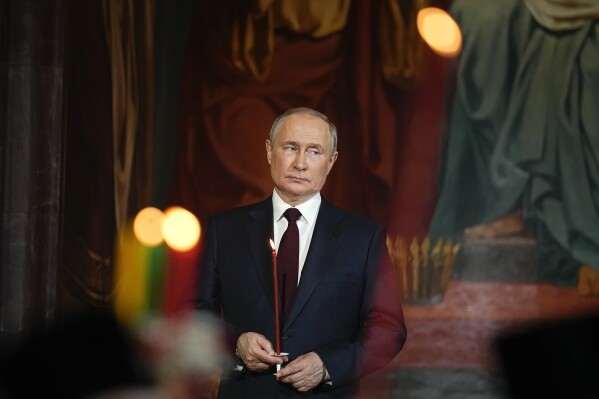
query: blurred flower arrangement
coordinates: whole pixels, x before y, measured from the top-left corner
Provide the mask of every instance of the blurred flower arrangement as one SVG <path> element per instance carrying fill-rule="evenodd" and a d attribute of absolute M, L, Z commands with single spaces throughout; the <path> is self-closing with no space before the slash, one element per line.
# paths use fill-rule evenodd
<path fill-rule="evenodd" d="M 222 367 L 227 365 L 230 359 L 225 350 L 222 340 L 223 334 L 219 320 L 207 314 L 193 311 L 175 317 L 146 316 L 133 328 L 133 333 L 139 344 L 141 357 L 145 360 L 157 383 L 159 389 L 163 390 L 169 398 L 178 399 L 207 399 L 216 397 Z"/>

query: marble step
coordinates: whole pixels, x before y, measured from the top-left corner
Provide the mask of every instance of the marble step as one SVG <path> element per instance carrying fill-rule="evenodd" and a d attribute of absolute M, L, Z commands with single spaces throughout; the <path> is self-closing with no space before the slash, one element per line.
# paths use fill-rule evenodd
<path fill-rule="evenodd" d="M 368 377 L 361 383 L 361 398 L 366 399 L 379 399 L 383 398 L 406 399 L 509 399 L 508 388 L 502 378 L 495 373 L 486 370 L 468 369 L 448 369 L 399 368 L 395 369 L 384 370 Z"/>
<path fill-rule="evenodd" d="M 452 280 L 441 302 L 428 305 L 404 305 L 404 311 L 408 332 L 408 339 L 403 350 L 391 363 L 391 367 L 444 368 L 476 368 L 492 370 L 498 366 L 494 350 L 495 341 L 498 336 L 514 329 L 518 329 L 546 321 L 592 313 L 599 313 L 599 297 L 581 297 L 575 288 L 559 287 L 549 284 L 489 282 L 475 282 Z"/>

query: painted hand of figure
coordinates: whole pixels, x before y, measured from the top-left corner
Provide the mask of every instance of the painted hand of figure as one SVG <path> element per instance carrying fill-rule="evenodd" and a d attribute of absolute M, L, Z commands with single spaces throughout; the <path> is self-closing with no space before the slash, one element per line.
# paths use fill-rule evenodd
<path fill-rule="evenodd" d="M 310 352 L 297 358 L 280 370 L 277 374 L 277 380 L 291 385 L 300 392 L 304 392 L 312 389 L 319 385 L 324 380 L 324 364 L 320 357 L 314 352 Z"/>
<path fill-rule="evenodd" d="M 238 339 L 237 344 L 237 354 L 245 364 L 250 371 L 261 372 L 268 370 L 273 364 L 282 364 L 286 359 L 287 357 L 273 356 L 274 351 L 271 343 L 267 338 L 260 334 L 252 332 L 242 334 Z"/>

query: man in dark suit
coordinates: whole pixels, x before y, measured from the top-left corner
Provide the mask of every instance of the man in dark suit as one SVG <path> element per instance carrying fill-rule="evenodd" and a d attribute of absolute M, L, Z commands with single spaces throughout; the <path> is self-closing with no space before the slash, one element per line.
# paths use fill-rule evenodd
<path fill-rule="evenodd" d="M 381 225 L 336 207 L 320 196 L 320 191 L 338 155 L 336 128 L 325 115 L 308 108 L 295 108 L 284 113 L 275 120 L 266 144 L 267 158 L 275 188 L 271 197 L 262 202 L 232 210 L 212 217 L 207 230 L 198 306 L 221 315 L 227 326 L 230 342 L 238 362 L 234 373 L 224 373 L 219 390 L 219 398 L 263 398 L 307 396 L 330 398 L 354 397 L 358 391 L 359 378 L 387 364 L 402 348 L 407 334 L 399 295 Z M 277 279 L 280 292 L 280 349 L 289 355 L 276 356 L 274 281 L 269 237 L 273 239 L 281 259 L 285 234 L 297 224 L 299 248 L 295 249 L 296 275 L 279 268 L 279 276 L 293 280 Z M 298 221 L 288 220 L 288 207 L 299 215 Z M 274 365 L 284 364 L 278 372 Z"/>

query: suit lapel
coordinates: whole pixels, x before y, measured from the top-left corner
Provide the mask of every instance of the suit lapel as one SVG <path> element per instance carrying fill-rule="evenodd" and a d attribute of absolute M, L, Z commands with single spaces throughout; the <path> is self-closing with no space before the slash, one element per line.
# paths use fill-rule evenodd
<path fill-rule="evenodd" d="M 258 204 L 250 210 L 249 215 L 251 219 L 246 228 L 246 235 L 255 270 L 263 290 L 274 312 L 274 306 L 273 283 L 271 251 L 269 245 L 269 240 L 273 235 L 273 230 L 272 201 L 270 197 L 268 199 Z"/>
<path fill-rule="evenodd" d="M 327 271 L 327 266 L 337 250 L 342 231 L 340 221 L 342 216 L 335 207 L 323 198 L 321 204 L 306 260 L 303 267 L 297 294 L 288 316 L 284 323 L 284 329 L 288 328 L 298 316 L 300 312 Z"/>

